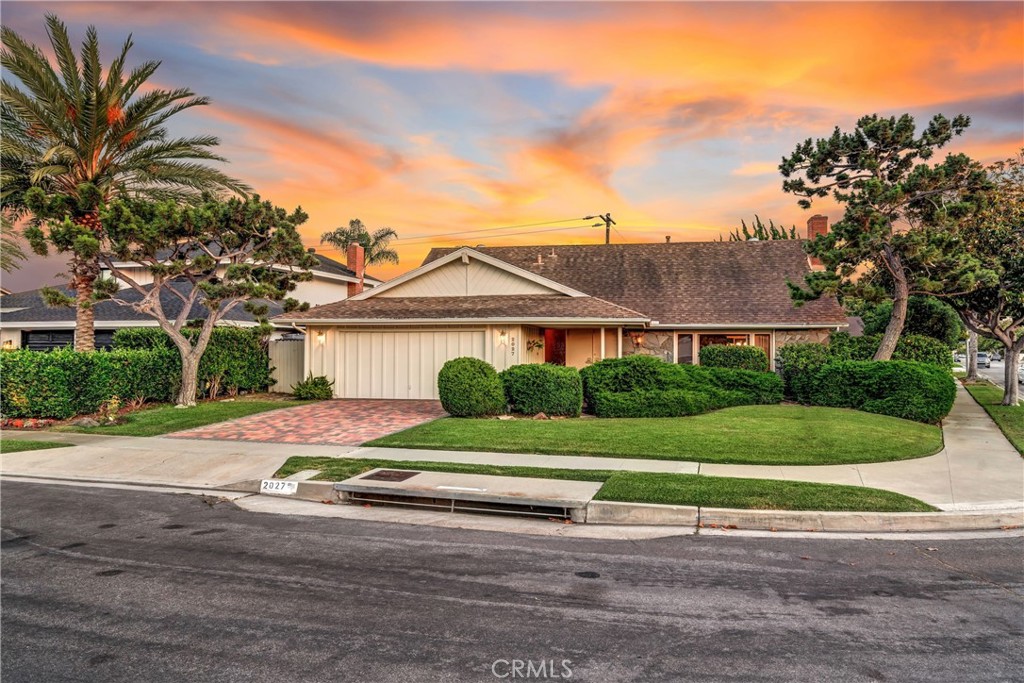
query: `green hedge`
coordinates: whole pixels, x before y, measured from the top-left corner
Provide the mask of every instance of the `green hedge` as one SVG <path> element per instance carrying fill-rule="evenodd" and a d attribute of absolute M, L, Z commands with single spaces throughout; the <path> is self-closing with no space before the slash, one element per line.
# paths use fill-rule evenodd
<path fill-rule="evenodd" d="M 953 363 L 950 349 L 940 341 L 924 335 L 906 335 L 900 337 L 891 359 L 929 363 L 945 368 L 951 368 Z M 868 335 L 855 338 L 844 332 L 835 332 L 830 335 L 829 353 L 831 360 L 871 360 L 877 351 L 881 341 L 882 335 Z"/>
<path fill-rule="evenodd" d="M 550 415 L 578 417 L 581 413 L 583 400 L 581 375 L 575 368 L 548 364 L 524 364 L 513 366 L 501 372 L 500 376 L 507 401 L 512 412 L 534 415 L 541 412 Z"/>
<path fill-rule="evenodd" d="M 709 387 L 698 390 L 671 389 L 659 390 L 639 390 L 627 392 L 600 392 L 595 396 L 594 413 L 601 418 L 679 417 L 698 414 L 727 407 L 747 404 L 747 397 L 740 392 L 730 391 Z"/>
<path fill-rule="evenodd" d="M 828 346 L 820 343 L 807 342 L 788 344 L 779 348 L 777 353 L 783 378 L 786 395 L 802 403 L 809 403 L 814 374 L 832 360 Z"/>
<path fill-rule="evenodd" d="M 615 414 L 622 416 L 655 416 L 659 414 L 686 415 L 692 406 L 708 405 L 702 412 L 732 405 L 763 404 L 778 403 L 783 399 L 783 381 L 772 373 L 735 369 L 671 364 L 654 357 L 637 355 L 619 359 L 610 359 L 596 363 L 581 370 L 584 394 L 590 410 L 599 416 Z M 618 395 L 632 393 L 642 395 L 646 401 L 661 397 L 672 404 L 671 408 L 631 408 L 632 400 Z M 705 399 L 699 402 L 691 395 L 666 394 L 679 391 L 689 394 L 705 394 Z"/>
<path fill-rule="evenodd" d="M 223 390 L 263 391 L 273 383 L 268 355 L 261 342 L 261 335 L 250 328 L 219 327 L 214 329 L 209 343 L 199 364 L 198 379 L 202 393 L 209 393 L 212 388 L 218 393 Z M 127 328 L 114 332 L 114 349 L 171 349 L 175 356 L 173 372 L 180 376 L 180 359 L 176 348 L 168 336 L 160 328 Z M 186 328 L 185 335 L 193 339 L 200 331 Z"/>
<path fill-rule="evenodd" d="M 932 364 L 909 361 L 841 361 L 825 365 L 815 373 L 809 395 L 810 402 L 814 405 L 851 408 L 926 423 L 936 423 L 951 411 L 956 394 L 956 383 L 949 372 Z"/>
<path fill-rule="evenodd" d="M 168 401 L 177 385 L 168 378 L 168 370 L 177 359 L 177 353 L 164 349 L 76 352 L 70 349 L 58 349 L 49 352 L 17 350 L 0 353 L 0 409 L 5 417 L 31 417 L 65 419 L 78 415 L 96 412 L 103 403 L 114 395 L 123 400 Z"/>
<path fill-rule="evenodd" d="M 445 410 L 451 415 L 457 417 L 476 417 L 504 413 L 506 408 L 505 394 L 501 380 L 494 368 L 483 360 L 470 357 L 463 357 L 447 361 L 438 373 L 438 387 L 440 400 Z"/>
<path fill-rule="evenodd" d="M 757 372 L 769 372 L 769 360 L 764 350 L 756 346 L 724 345 L 717 345 L 713 344 L 700 349 L 699 355 L 701 367 L 710 367 L 740 369 Z"/>

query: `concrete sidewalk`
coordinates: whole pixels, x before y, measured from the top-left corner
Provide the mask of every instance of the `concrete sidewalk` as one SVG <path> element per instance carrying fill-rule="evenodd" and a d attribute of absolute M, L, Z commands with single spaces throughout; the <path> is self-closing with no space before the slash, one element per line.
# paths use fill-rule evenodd
<path fill-rule="evenodd" d="M 1021 507 L 1024 503 L 1024 461 L 985 412 L 960 386 L 954 407 L 943 426 L 945 449 L 934 456 L 897 462 L 830 466 L 767 466 L 700 464 L 693 462 L 642 459 L 310 445 L 109 436 L 47 432 L 17 433 L 19 437 L 77 444 L 74 448 L 58 451 L 30 451 L 3 455 L 0 473 L 8 475 L 203 487 L 226 487 L 239 482 L 268 478 L 291 456 L 344 457 L 410 461 L 430 461 L 575 469 L 626 470 L 801 481 L 866 486 L 894 491 L 912 496 L 945 510 Z"/>

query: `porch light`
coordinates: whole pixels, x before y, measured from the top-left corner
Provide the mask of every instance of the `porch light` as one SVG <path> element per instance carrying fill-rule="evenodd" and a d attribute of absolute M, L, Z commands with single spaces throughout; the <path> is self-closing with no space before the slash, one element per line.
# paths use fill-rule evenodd
<path fill-rule="evenodd" d="M 316 336 L 317 343 L 320 345 L 324 345 L 326 340 L 326 333 L 324 332 L 318 332 Z"/>
<path fill-rule="evenodd" d="M 631 341 L 634 346 L 642 346 L 645 338 L 645 332 L 641 330 L 639 331 L 629 331 L 628 334 Z"/>
<path fill-rule="evenodd" d="M 12 339 L 8 339 L 3 342 L 2 348 L 5 350 L 12 350 L 13 348 L 13 341 Z"/>
<path fill-rule="evenodd" d="M 507 329 L 502 328 L 498 332 L 498 340 L 499 346 L 505 346 L 508 342 L 509 334 Z"/>

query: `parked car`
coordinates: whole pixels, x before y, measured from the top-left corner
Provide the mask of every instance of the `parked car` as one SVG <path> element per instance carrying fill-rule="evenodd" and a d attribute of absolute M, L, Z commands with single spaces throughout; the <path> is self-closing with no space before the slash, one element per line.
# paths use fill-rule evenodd
<path fill-rule="evenodd" d="M 1024 364 L 1018 366 L 1018 383 L 1024 384 Z"/>
<path fill-rule="evenodd" d="M 993 361 L 997 361 L 997 362 L 1002 360 L 1002 355 L 998 352 L 993 352 L 990 357 L 992 362 Z"/>
<path fill-rule="evenodd" d="M 991 368 L 991 361 L 990 357 L 987 352 L 977 352 L 977 366 L 980 368 Z"/>

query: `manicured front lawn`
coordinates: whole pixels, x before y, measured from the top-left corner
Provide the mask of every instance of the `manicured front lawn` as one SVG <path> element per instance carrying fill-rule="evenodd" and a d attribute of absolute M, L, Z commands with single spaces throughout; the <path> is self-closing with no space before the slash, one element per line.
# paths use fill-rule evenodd
<path fill-rule="evenodd" d="M 594 470 L 578 470 L 457 463 L 338 458 L 291 457 L 274 476 L 284 477 L 302 470 L 320 470 L 317 480 L 340 481 L 377 467 L 400 469 L 605 482 L 594 499 L 612 501 L 749 509 L 910 512 L 935 510 L 924 502 L 896 493 L 870 488 L 801 482 L 733 478 L 686 474 L 672 474 Z"/>
<path fill-rule="evenodd" d="M 299 406 L 310 402 L 291 400 L 255 400 L 239 399 L 234 401 L 213 401 L 200 403 L 192 408 L 177 408 L 172 405 L 164 404 L 140 410 L 127 416 L 125 423 L 117 425 L 93 427 L 80 427 L 64 426 L 53 428 L 58 431 L 65 431 L 126 436 L 155 436 L 216 423 L 270 410 Z"/>
<path fill-rule="evenodd" d="M 942 448 L 941 430 L 935 426 L 851 410 L 790 405 L 736 407 L 691 417 L 671 418 L 535 420 L 505 420 L 444 418 L 366 443 L 370 446 L 644 458 L 738 464 L 803 465 L 866 463 L 916 458 L 934 454 Z"/>
<path fill-rule="evenodd" d="M 9 453 L 25 451 L 51 449 L 67 447 L 72 444 L 56 443 L 52 442 L 5 438 L 0 440 L 0 453 Z"/>
<path fill-rule="evenodd" d="M 972 396 L 988 413 L 1018 451 L 1024 454 L 1024 406 L 1013 407 L 1000 405 L 1004 391 L 997 386 L 987 382 L 971 383 L 964 382 L 964 386 Z"/>

